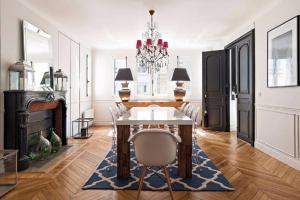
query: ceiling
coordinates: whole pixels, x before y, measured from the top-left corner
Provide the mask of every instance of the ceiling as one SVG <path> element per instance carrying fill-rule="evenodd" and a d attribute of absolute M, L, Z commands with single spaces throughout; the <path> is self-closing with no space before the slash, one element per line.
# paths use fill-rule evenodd
<path fill-rule="evenodd" d="M 29 6 L 64 28 L 64 30 L 95 48 L 110 49 L 135 48 L 136 39 L 141 39 L 142 34 L 146 28 L 146 24 L 150 19 L 148 9 L 155 9 L 154 19 L 158 24 L 159 32 L 161 32 L 163 39 L 169 41 L 169 48 L 204 48 L 220 41 L 227 35 L 257 14 L 261 12 L 279 0 L 53 0 L 49 1 L 43 0 L 23 0 Z"/>

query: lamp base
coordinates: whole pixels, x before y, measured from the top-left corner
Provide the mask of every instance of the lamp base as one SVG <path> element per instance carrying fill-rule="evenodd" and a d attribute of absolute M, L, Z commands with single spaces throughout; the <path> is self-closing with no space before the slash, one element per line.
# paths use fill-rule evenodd
<path fill-rule="evenodd" d="M 178 101 L 183 101 L 184 96 L 186 95 L 186 91 L 184 89 L 180 88 L 175 88 L 174 92 L 175 100 Z"/>
<path fill-rule="evenodd" d="M 176 101 L 183 101 L 183 99 L 186 94 L 186 92 L 183 87 L 183 82 L 177 82 L 176 85 L 177 86 L 174 90 L 174 94 Z"/>
<path fill-rule="evenodd" d="M 131 92 L 129 88 L 128 90 L 128 83 L 126 82 L 124 83 L 122 83 L 122 88 L 119 92 L 119 96 L 123 103 L 124 102 L 128 102 L 128 101 L 130 97 Z"/>

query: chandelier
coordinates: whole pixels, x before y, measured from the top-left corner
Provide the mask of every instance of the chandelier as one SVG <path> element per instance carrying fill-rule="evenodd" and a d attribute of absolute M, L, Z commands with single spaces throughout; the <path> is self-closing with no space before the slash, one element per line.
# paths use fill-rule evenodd
<path fill-rule="evenodd" d="M 144 41 L 140 40 L 137 40 L 136 46 L 137 52 L 136 57 L 137 63 L 139 67 L 144 68 L 144 71 L 147 71 L 152 77 L 152 81 L 153 83 L 153 79 L 154 73 L 159 72 L 161 68 L 168 66 L 169 62 L 169 56 L 167 51 L 168 47 L 168 42 L 164 41 L 161 39 L 161 35 L 158 31 L 157 28 L 157 24 L 153 22 L 153 20 L 154 10 L 149 10 L 150 15 L 151 17 L 151 21 L 147 23 L 147 28 L 146 32 L 142 35 Z"/>

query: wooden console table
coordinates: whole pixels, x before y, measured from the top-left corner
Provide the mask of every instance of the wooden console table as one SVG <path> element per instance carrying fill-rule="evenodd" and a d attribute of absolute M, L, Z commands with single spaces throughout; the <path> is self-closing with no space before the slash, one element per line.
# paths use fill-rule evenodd
<path fill-rule="evenodd" d="M 123 102 L 119 101 L 116 102 L 117 105 L 121 103 L 123 103 L 126 107 L 130 108 L 135 107 L 146 107 L 150 105 L 159 105 L 161 107 L 173 107 L 178 108 L 184 103 L 186 103 L 186 101 L 182 101 L 166 100 L 144 100 L 136 101 L 132 100 L 134 101 Z"/>

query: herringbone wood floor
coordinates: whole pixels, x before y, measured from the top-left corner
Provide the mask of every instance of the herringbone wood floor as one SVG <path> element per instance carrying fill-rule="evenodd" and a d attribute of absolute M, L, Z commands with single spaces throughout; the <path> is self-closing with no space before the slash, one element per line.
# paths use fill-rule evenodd
<path fill-rule="evenodd" d="M 236 133 L 207 132 L 199 129 L 200 135 L 197 140 L 201 147 L 215 163 L 235 187 L 235 192 L 175 192 L 175 199 L 212 199 L 216 200 L 225 199 L 287 199 L 300 199 L 300 172 L 295 170 L 241 141 L 236 138 Z M 23 199 L 46 200 L 63 199 L 79 199 L 90 200 L 101 199 L 105 200 L 114 199 L 120 199 L 124 200 L 135 199 L 137 192 L 133 191 L 93 190 L 81 190 L 81 187 L 91 174 L 98 164 L 105 156 L 111 145 L 111 137 L 107 135 L 111 129 L 110 127 L 98 127 L 94 129 L 95 134 L 88 140 L 76 140 L 71 142 L 80 144 L 80 148 L 75 152 L 69 154 L 63 160 L 47 173 L 43 173 L 23 172 L 19 174 L 19 183 L 16 189 L 4 196 L 2 200 L 13 199 Z M 154 200 L 169 199 L 169 192 L 145 192 L 141 192 L 141 199 L 149 199 Z"/>

